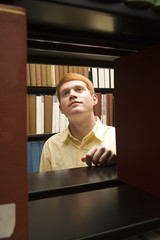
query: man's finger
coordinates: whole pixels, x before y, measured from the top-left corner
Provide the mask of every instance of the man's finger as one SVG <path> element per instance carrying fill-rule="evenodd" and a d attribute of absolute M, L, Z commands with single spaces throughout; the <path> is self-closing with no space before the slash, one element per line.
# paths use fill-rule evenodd
<path fill-rule="evenodd" d="M 94 147 L 89 150 L 85 156 L 83 156 L 81 160 L 87 162 L 85 163 L 89 166 L 92 166 L 92 159 L 95 152 L 97 148 L 95 145 Z"/>

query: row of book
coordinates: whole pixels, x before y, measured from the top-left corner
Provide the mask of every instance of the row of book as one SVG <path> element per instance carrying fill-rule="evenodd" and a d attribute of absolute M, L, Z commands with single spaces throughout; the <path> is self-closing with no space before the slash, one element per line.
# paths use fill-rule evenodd
<path fill-rule="evenodd" d="M 55 87 L 59 82 L 62 77 L 66 74 L 70 72 L 75 72 L 83 75 L 89 78 L 89 71 L 88 67 L 83 67 L 77 66 L 79 67 L 71 66 L 64 66 L 54 65 L 36 64 L 29 64 L 28 62 L 27 67 L 27 86 L 46 86 Z"/>
<path fill-rule="evenodd" d="M 41 141 L 39 142 L 28 142 L 27 145 L 27 161 L 28 173 L 39 172 L 39 170 L 41 154 L 45 141 Z"/>
<path fill-rule="evenodd" d="M 68 120 L 65 116 L 65 115 L 60 112 L 58 98 L 57 100 L 57 96 L 53 95 L 54 96 L 48 95 L 43 95 L 27 94 L 27 134 L 34 134 L 55 133 L 60 132 L 64 130 L 68 125 Z M 114 97 L 112 93 L 106 94 L 97 93 L 98 99 L 98 104 L 94 107 L 94 111 L 95 115 L 99 117 L 105 125 L 106 124 L 112 126 L 114 125 Z"/>
<path fill-rule="evenodd" d="M 94 113 L 96 117 L 97 115 L 102 122 L 103 123 L 109 126 L 115 126 L 115 101 L 113 93 L 108 93 L 104 94 L 100 93 L 96 93 L 96 94 L 98 97 L 98 104 L 96 104 L 94 108 Z"/>
<path fill-rule="evenodd" d="M 104 68 L 92 68 L 88 67 L 72 66 L 49 65 L 41 64 L 29 64 L 28 62 L 27 67 L 27 86 L 46 86 L 55 87 L 59 82 L 62 77 L 66 74 L 70 72 L 75 72 L 85 76 L 91 80 L 93 82 L 94 88 L 114 88 L 114 69 Z"/>
<path fill-rule="evenodd" d="M 89 74 L 90 78 L 89 76 L 90 79 L 93 83 L 94 88 L 114 88 L 114 69 L 104 68 L 90 68 L 89 70 Z"/>
<path fill-rule="evenodd" d="M 68 125 L 68 120 L 65 116 L 65 115 L 60 112 L 59 107 L 59 103 L 57 97 L 58 96 L 52 95 L 54 96 L 48 95 L 43 95 L 27 94 L 27 134 L 38 134 L 51 133 L 55 133 L 63 131 Z"/>

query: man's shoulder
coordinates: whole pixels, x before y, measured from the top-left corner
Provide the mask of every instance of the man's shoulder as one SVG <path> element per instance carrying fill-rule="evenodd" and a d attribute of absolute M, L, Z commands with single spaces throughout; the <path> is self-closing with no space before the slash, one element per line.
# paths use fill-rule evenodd
<path fill-rule="evenodd" d="M 51 136 L 46 142 L 47 143 L 53 142 L 58 143 L 60 141 L 62 141 L 66 139 L 67 135 L 67 131 L 65 129 L 64 131 L 57 133 Z"/>
<path fill-rule="evenodd" d="M 115 136 L 115 127 L 103 124 L 104 126 L 103 127 L 103 131 L 105 137 L 105 135 L 110 136 Z"/>
<path fill-rule="evenodd" d="M 107 131 L 115 131 L 115 127 L 113 126 L 107 125 L 101 122 L 100 126 L 102 126 L 100 127 Z"/>

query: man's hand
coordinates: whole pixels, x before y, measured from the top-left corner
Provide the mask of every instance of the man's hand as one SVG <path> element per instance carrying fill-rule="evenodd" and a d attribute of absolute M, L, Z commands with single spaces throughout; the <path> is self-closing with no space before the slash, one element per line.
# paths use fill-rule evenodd
<path fill-rule="evenodd" d="M 110 150 L 102 146 L 94 146 L 94 147 L 90 149 L 87 153 L 81 160 L 87 164 L 88 166 L 92 166 L 92 163 L 96 165 L 104 166 L 111 165 L 115 163 L 116 163 L 116 154 L 115 154 Z"/>

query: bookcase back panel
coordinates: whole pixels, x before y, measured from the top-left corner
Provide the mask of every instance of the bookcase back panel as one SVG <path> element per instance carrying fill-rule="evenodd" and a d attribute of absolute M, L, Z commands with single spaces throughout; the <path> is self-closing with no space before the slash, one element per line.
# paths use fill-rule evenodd
<path fill-rule="evenodd" d="M 141 51 L 136 53 L 121 57 L 115 61 L 115 108 L 117 143 L 118 165 L 118 176 L 120 180 L 154 194 L 160 197 L 160 173 L 159 175 L 160 167 L 160 125 L 159 127 L 160 119 L 159 109 L 160 103 L 160 76 L 159 72 L 160 66 L 160 45 L 159 45 Z"/>

